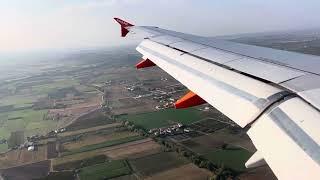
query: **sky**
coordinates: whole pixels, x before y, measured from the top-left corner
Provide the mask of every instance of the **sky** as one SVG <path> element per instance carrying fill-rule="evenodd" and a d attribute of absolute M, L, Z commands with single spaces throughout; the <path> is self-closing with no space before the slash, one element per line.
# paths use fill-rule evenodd
<path fill-rule="evenodd" d="M 177 31 L 206 36 L 216 36 L 243 33 L 318 28 L 320 27 L 320 17 L 319 13 L 320 5 L 320 0 L 308 0 L 304 1 L 300 0 L 27 0 L 0 0 L 0 52 L 20 52 L 40 50 L 90 48 L 116 46 L 137 42 L 133 37 L 126 40 L 120 37 L 119 25 L 114 22 L 113 17 L 120 17 L 134 24 L 141 25 L 152 25 Z"/>

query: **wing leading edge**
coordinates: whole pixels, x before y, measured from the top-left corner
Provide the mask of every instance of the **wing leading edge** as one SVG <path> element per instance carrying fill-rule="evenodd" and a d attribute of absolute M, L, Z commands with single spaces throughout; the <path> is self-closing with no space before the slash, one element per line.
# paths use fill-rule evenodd
<path fill-rule="evenodd" d="M 320 57 L 307 55 L 247 45 L 175 32 L 154 27 L 144 26 L 135 26 L 122 20 L 116 19 L 127 32 L 144 32 L 146 38 L 138 45 L 137 50 L 143 55 L 144 59 L 150 61 L 164 70 L 183 84 L 202 99 L 212 105 L 242 127 L 249 128 L 247 133 L 258 150 L 255 154 L 247 163 L 247 167 L 253 167 L 266 161 L 270 167 L 279 179 L 320 179 L 320 132 L 318 126 L 320 115 L 320 69 Z"/>

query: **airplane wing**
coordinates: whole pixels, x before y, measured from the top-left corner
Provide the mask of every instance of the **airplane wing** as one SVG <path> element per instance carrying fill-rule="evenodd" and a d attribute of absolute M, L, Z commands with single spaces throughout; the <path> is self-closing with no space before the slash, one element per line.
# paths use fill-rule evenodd
<path fill-rule="evenodd" d="M 320 57 L 248 45 L 210 38 L 181 33 L 150 26 L 135 26 L 120 19 L 114 18 L 121 26 L 121 35 L 140 33 L 144 35 L 144 39 L 136 49 L 143 55 L 143 59 L 136 67 L 141 68 L 157 65 L 187 87 L 191 92 L 176 103 L 177 107 L 187 107 L 207 102 L 223 113 L 240 126 L 247 129 L 247 133 L 258 150 L 246 163 L 247 168 L 256 167 L 266 162 L 279 179 L 320 179 L 320 110 Z"/>

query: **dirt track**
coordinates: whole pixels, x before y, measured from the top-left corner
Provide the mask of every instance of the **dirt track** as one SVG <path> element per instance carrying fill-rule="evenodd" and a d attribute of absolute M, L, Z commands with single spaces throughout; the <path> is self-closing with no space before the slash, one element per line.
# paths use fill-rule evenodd
<path fill-rule="evenodd" d="M 86 129 L 82 129 L 73 131 L 69 131 L 62 133 L 58 134 L 59 137 L 69 136 L 78 134 L 90 132 L 97 131 L 103 129 L 116 127 L 121 125 L 121 123 L 114 123 L 110 124 L 104 125 L 88 128 Z"/>

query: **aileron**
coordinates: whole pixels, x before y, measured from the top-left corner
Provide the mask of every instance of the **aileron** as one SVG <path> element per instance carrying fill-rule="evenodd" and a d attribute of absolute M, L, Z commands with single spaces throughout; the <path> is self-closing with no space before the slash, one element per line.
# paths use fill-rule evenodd
<path fill-rule="evenodd" d="M 260 61 L 254 60 L 256 59 L 249 58 L 245 57 L 247 58 L 238 59 L 227 63 L 225 63 L 225 65 L 235 69 L 237 70 L 251 75 L 277 84 L 303 75 L 305 75 L 305 73 L 300 71 L 288 68 L 283 67 L 278 65 L 272 64 L 266 62 Z"/>

